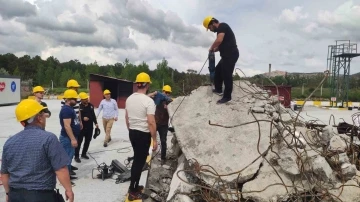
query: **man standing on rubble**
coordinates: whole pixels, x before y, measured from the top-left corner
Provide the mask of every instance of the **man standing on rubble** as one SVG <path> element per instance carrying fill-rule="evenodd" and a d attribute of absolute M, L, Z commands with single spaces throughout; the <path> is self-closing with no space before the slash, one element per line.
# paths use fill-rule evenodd
<path fill-rule="evenodd" d="M 89 159 L 90 158 L 86 155 L 92 138 L 93 128 L 94 123 L 97 129 L 98 125 L 94 110 L 94 106 L 90 103 L 88 99 L 90 97 L 84 92 L 82 92 L 78 94 L 81 100 L 80 109 L 82 115 L 82 119 L 81 121 L 83 125 L 83 129 L 82 129 L 78 138 L 78 146 L 75 150 L 75 160 L 77 163 L 81 163 L 81 161 L 79 157 L 80 150 L 83 139 L 85 139 L 85 140 L 81 156 L 81 158 L 85 159 Z"/>
<path fill-rule="evenodd" d="M 54 133 L 45 131 L 46 121 L 47 116 L 45 110 L 46 108 L 41 105 L 36 101 L 32 99 L 25 99 L 18 104 L 15 110 L 16 118 L 25 127 L 24 130 L 16 134 L 8 139 L 3 147 L 1 171 L 2 182 L 6 193 L 6 201 L 14 202 L 21 201 L 40 201 L 55 202 L 54 191 L 56 184 L 56 176 L 64 188 L 66 197 L 71 202 L 74 200 L 74 195 L 70 181 L 69 173 L 66 165 L 69 161 L 69 159 Z"/>
<path fill-rule="evenodd" d="M 80 87 L 79 83 L 75 80 L 73 79 L 69 79 L 67 83 L 67 88 L 69 89 L 76 90 L 74 91 L 78 92 L 78 88 Z M 81 120 L 81 114 L 79 109 L 80 107 L 80 99 L 78 99 L 77 98 L 76 103 L 73 107 L 74 110 L 78 118 L 78 120 Z M 76 167 L 71 165 L 71 171 L 78 170 L 78 168 Z M 64 106 L 65 104 L 65 100 L 61 101 L 61 105 Z M 80 129 L 84 128 L 83 127 L 82 123 L 80 121 Z M 75 172 L 71 172 L 72 176 L 73 175 L 77 174 Z"/>
<path fill-rule="evenodd" d="M 125 118 L 127 127 L 129 131 L 129 138 L 131 142 L 133 148 L 134 154 L 134 158 L 133 163 L 131 169 L 131 181 L 129 189 L 129 195 L 128 197 L 129 201 L 137 200 L 142 198 L 142 190 L 144 187 L 139 185 L 142 169 L 146 162 L 147 157 L 151 143 L 151 137 L 153 141 L 153 151 L 157 150 L 156 130 L 155 111 L 155 105 L 153 100 L 149 96 L 145 95 L 148 90 L 151 83 L 150 76 L 146 73 L 143 72 L 137 75 L 135 83 L 137 84 L 137 91 L 127 98 L 126 102 L 125 111 Z"/>
<path fill-rule="evenodd" d="M 76 91 L 71 89 L 69 89 L 64 92 L 64 95 L 65 103 L 62 107 L 59 115 L 61 128 L 61 133 L 59 138 L 60 142 L 68 155 L 70 159 L 68 163 L 68 167 L 70 175 L 74 175 L 75 172 L 72 170 L 71 165 L 72 158 L 74 157 L 75 150 L 78 146 L 78 144 L 77 139 L 80 133 L 80 121 L 79 121 L 73 108 L 76 104 L 78 97 L 78 95 Z M 77 177 L 71 176 L 71 179 L 77 179 Z"/>
<path fill-rule="evenodd" d="M 43 87 L 41 86 L 37 86 L 33 88 L 33 93 L 35 97 L 35 100 L 41 104 L 43 106 L 47 108 L 43 110 L 45 111 L 43 112 L 45 112 L 47 117 L 50 117 L 51 115 L 51 113 L 47 107 L 47 104 L 44 102 L 42 100 L 44 96 L 45 91 Z"/>
<path fill-rule="evenodd" d="M 104 130 L 106 134 L 103 146 L 106 147 L 111 140 L 111 131 L 114 121 L 118 121 L 118 107 L 117 102 L 113 99 L 111 97 L 111 93 L 108 89 L 104 90 L 103 94 L 105 98 L 100 102 L 96 117 L 98 117 L 101 111 L 103 110 L 103 115 L 102 117 Z"/>
<path fill-rule="evenodd" d="M 220 104 L 225 103 L 231 100 L 232 98 L 231 96 L 233 88 L 233 72 L 237 61 L 239 57 L 239 51 L 237 47 L 235 35 L 229 25 L 225 23 L 220 23 L 218 20 L 211 16 L 207 16 L 203 21 L 203 25 L 205 28 L 217 33 L 217 38 L 209 49 L 210 52 L 220 51 L 221 60 L 219 62 L 216 67 L 214 80 L 215 88 L 213 92 L 219 95 L 223 94 L 222 93 L 222 83 L 224 83 L 225 87 L 222 99 L 221 99 L 216 103 Z"/>
<path fill-rule="evenodd" d="M 155 116 L 157 132 L 159 133 L 161 144 L 161 156 L 159 159 L 163 165 L 166 161 L 167 141 L 167 137 L 169 126 L 169 114 L 167 109 L 167 105 L 173 100 L 168 96 L 170 95 L 172 91 L 171 86 L 167 85 L 165 85 L 162 90 L 163 92 L 162 94 L 155 91 L 154 93 L 149 94 L 150 97 L 154 97 L 155 102 L 156 106 Z"/>

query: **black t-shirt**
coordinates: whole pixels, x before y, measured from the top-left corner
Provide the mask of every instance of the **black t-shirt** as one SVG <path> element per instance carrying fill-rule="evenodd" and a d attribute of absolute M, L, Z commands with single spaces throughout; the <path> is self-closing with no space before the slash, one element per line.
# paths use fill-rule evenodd
<path fill-rule="evenodd" d="M 97 124 L 97 121 L 96 116 L 94 110 L 94 106 L 90 103 L 86 106 L 81 103 L 80 102 L 79 109 L 81 112 L 81 120 L 84 125 L 87 124 L 90 126 L 93 126 L 93 122 L 95 124 Z M 90 119 L 87 121 L 84 120 L 84 116 Z"/>
<path fill-rule="evenodd" d="M 221 33 L 225 33 L 224 38 L 222 42 L 219 47 L 220 55 L 223 56 L 227 56 L 231 54 L 236 51 L 238 51 L 237 47 L 236 40 L 235 36 L 232 30 L 228 24 L 224 23 L 220 23 L 217 29 L 217 34 Z"/>

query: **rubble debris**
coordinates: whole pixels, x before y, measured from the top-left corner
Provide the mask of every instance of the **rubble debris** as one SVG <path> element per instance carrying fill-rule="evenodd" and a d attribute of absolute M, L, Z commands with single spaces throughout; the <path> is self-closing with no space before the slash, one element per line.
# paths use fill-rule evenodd
<path fill-rule="evenodd" d="M 343 184 L 339 183 L 337 184 L 335 189 L 330 189 L 329 192 L 331 195 L 332 199 L 336 202 L 355 202 L 360 201 L 360 189 L 358 185 L 355 181 L 351 180 L 350 180 Z"/>
<path fill-rule="evenodd" d="M 330 139 L 329 147 L 328 145 L 328 151 L 339 153 L 345 152 L 345 151 L 347 148 L 347 146 L 344 140 L 342 140 L 342 138 L 336 135 L 334 136 Z"/>
<path fill-rule="evenodd" d="M 213 93 L 211 87 L 201 87 L 193 91 L 191 95 L 184 99 L 175 99 L 169 106 L 170 117 L 174 114 L 172 124 L 176 129 L 176 140 L 171 148 L 179 157 L 175 173 L 171 168 L 173 174 L 166 201 L 184 201 L 188 202 L 205 200 L 216 201 L 237 200 L 258 202 L 279 201 L 309 201 L 315 198 L 319 201 L 338 201 L 337 196 L 343 201 L 360 201 L 359 187 L 360 179 L 360 173 L 349 159 L 355 158 L 349 153 L 350 138 L 337 132 L 336 128 L 330 125 L 320 128 L 315 127 L 306 128 L 307 124 L 299 116 L 295 124 L 295 116 L 282 106 L 277 96 L 269 96 L 267 91 L 264 91 L 253 85 L 248 86 L 248 82 L 239 82 L 240 87 L 234 86 L 232 102 L 222 105 L 217 105 L 216 101 L 221 98 Z M 163 180 L 161 184 L 166 184 L 169 180 Z M 203 198 L 194 198 L 194 192 L 197 197 Z M 355 136 L 354 141 L 358 140 Z"/>
<path fill-rule="evenodd" d="M 322 132 L 321 135 L 321 140 L 320 140 L 323 145 L 328 145 L 328 144 L 333 136 L 336 135 L 337 135 L 337 131 L 334 127 L 329 125 L 329 126 L 324 127 Z"/>
<path fill-rule="evenodd" d="M 233 90 L 231 106 L 215 104 L 220 97 L 213 93 L 211 87 L 203 86 L 197 89 L 188 97 L 184 100 L 173 117 L 172 124 L 176 129 L 176 136 L 180 146 L 187 159 L 196 159 L 200 165 L 211 165 L 219 173 L 229 173 L 238 171 L 244 169 L 238 180 L 238 175 L 232 175 L 221 177 L 227 182 L 234 183 L 237 181 L 244 182 L 252 177 L 258 169 L 262 159 L 257 160 L 255 163 L 251 163 L 255 159 L 269 147 L 269 139 L 271 123 L 267 121 L 262 121 L 256 122 L 256 120 L 269 120 L 268 115 L 260 113 L 253 114 L 248 111 L 253 105 L 236 101 L 241 100 L 247 93 L 235 86 Z M 219 178 L 211 173 L 202 173 L 202 179 L 209 184 L 215 183 Z M 168 109 L 171 116 L 174 112 L 182 100 L 176 99 L 169 105 Z M 236 125 L 240 123 L 245 123 L 240 127 L 227 128 L 208 125 L 209 121 L 216 124 L 223 125 Z M 241 87 L 248 88 L 245 84 L 241 82 Z M 258 144 L 258 140 L 259 134 L 262 138 Z M 201 103 L 196 105 L 193 103 Z"/>
<path fill-rule="evenodd" d="M 280 159 L 278 160 L 278 164 L 284 172 L 293 175 L 299 175 L 300 173 L 300 172 L 297 159 L 298 159 L 298 157 L 296 153 L 293 150 L 289 149 L 282 149 L 279 153 Z"/>
<path fill-rule="evenodd" d="M 261 107 L 253 107 L 252 110 L 253 112 L 258 113 L 265 113 L 265 109 Z"/>
<path fill-rule="evenodd" d="M 167 201 L 171 200 L 174 197 L 175 193 L 179 191 L 180 192 L 190 193 L 194 186 L 188 184 L 185 182 L 188 182 L 185 172 L 181 172 L 181 170 L 184 170 L 186 162 L 186 159 L 184 155 L 181 155 L 179 158 L 179 164 L 172 178 L 172 180 L 170 186 L 170 190 L 167 199 Z"/>
<path fill-rule="evenodd" d="M 316 156 L 312 161 L 311 163 L 313 172 L 318 176 L 318 178 L 325 182 L 327 182 L 332 179 L 332 174 L 333 172 L 330 166 L 327 161 L 326 161 L 324 157 L 320 156 Z"/>
<path fill-rule="evenodd" d="M 344 163 L 341 167 L 342 176 L 340 176 L 346 180 L 348 180 L 352 179 L 352 177 L 356 175 L 356 172 L 357 170 L 355 165 L 348 163 Z"/>
<path fill-rule="evenodd" d="M 336 165 L 339 165 L 340 166 L 345 163 L 349 163 L 350 162 L 348 157 L 346 153 L 340 153 L 342 154 L 334 155 L 335 156 L 331 157 L 331 161 Z"/>

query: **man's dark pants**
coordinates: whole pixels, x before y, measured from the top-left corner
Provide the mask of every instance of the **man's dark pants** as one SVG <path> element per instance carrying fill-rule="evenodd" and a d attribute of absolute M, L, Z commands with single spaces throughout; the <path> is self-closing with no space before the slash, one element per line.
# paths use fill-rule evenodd
<path fill-rule="evenodd" d="M 55 202 L 54 191 L 55 190 L 43 190 L 37 191 L 33 190 L 17 189 L 10 188 L 9 197 L 9 202 L 51 202 Z"/>
<path fill-rule="evenodd" d="M 83 128 L 81 131 L 77 141 L 78 141 L 78 146 L 75 150 L 75 154 L 74 157 L 77 158 L 79 157 L 80 150 L 83 139 L 85 139 L 85 140 L 81 156 L 85 156 L 87 152 L 92 138 L 93 130 L 93 126 L 92 122 L 90 126 L 90 124 L 83 124 Z"/>
<path fill-rule="evenodd" d="M 159 133 L 161 144 L 161 159 L 166 159 L 167 142 L 168 125 L 167 124 L 165 125 L 157 125 L 157 132 Z"/>
<path fill-rule="evenodd" d="M 215 79 L 214 77 L 215 90 L 218 92 L 222 92 L 222 83 L 224 82 L 225 87 L 224 92 L 223 98 L 230 99 L 232 98 L 231 95 L 233 88 L 233 73 L 235 66 L 236 63 L 239 57 L 239 51 L 235 51 L 230 54 L 222 57 L 220 61 L 218 63 L 215 70 Z"/>
<path fill-rule="evenodd" d="M 131 192 L 135 192 L 138 188 L 141 175 L 144 166 L 146 162 L 146 159 L 148 155 L 151 142 L 151 134 L 149 133 L 144 132 L 136 130 L 131 130 L 130 128 L 129 133 L 129 138 L 133 148 L 134 154 L 134 158 L 133 163 L 131 169 L 131 179 L 130 186 L 129 188 Z"/>

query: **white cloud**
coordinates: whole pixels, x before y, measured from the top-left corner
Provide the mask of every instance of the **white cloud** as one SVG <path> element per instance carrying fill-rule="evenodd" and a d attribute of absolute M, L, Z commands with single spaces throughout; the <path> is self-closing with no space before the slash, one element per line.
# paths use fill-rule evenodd
<path fill-rule="evenodd" d="M 289 9 L 284 9 L 279 17 L 280 22 L 290 23 L 294 23 L 300 20 L 308 18 L 308 14 L 302 12 L 303 8 L 304 7 L 296 6 L 293 10 Z"/>

